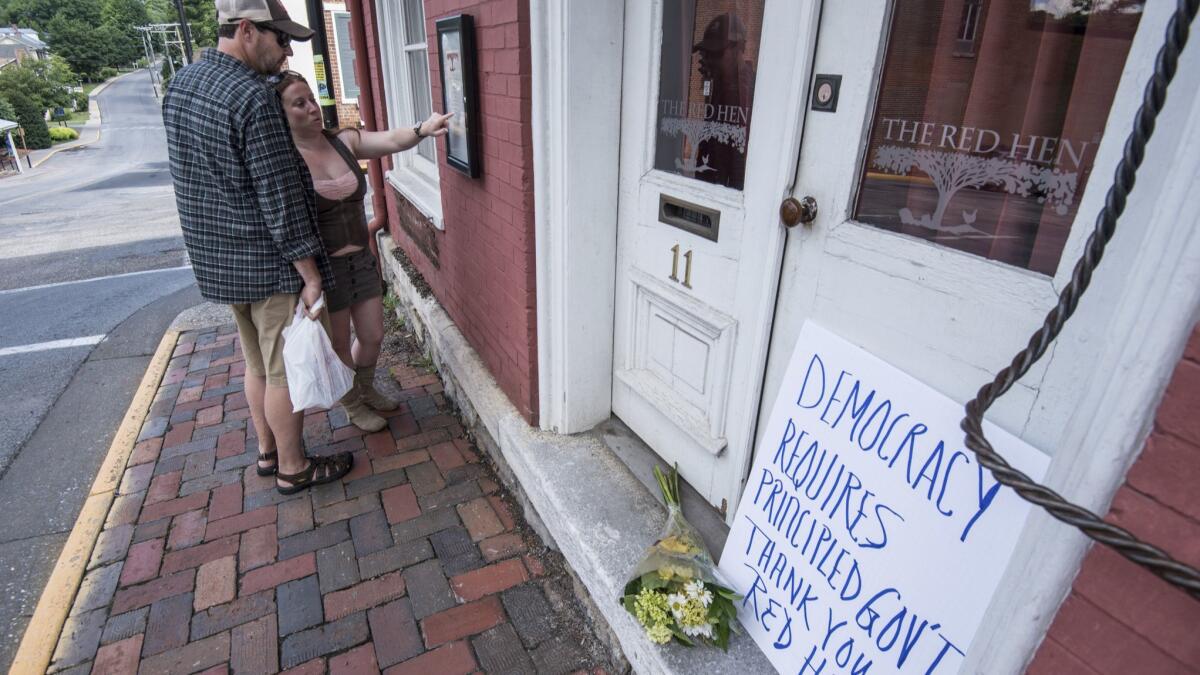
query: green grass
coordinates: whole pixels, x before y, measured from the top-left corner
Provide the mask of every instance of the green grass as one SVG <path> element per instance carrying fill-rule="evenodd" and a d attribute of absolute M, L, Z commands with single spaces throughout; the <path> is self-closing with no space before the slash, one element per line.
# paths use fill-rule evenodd
<path fill-rule="evenodd" d="M 90 118 L 90 114 L 88 110 L 84 110 L 82 111 L 73 111 L 70 116 L 70 117 L 65 120 L 68 126 L 81 126 L 87 122 Z"/>
<path fill-rule="evenodd" d="M 84 83 L 82 87 L 84 93 L 89 94 L 97 87 L 103 82 L 93 82 L 91 83 Z"/>
<path fill-rule="evenodd" d="M 433 373 L 437 371 L 431 358 L 426 354 L 422 354 L 422 356 L 411 363 L 412 366 L 423 369 L 428 373 Z"/>

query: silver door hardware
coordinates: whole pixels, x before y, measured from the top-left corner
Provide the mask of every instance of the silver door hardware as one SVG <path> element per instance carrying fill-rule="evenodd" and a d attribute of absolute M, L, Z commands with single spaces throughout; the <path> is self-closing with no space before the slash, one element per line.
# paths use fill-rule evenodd
<path fill-rule="evenodd" d="M 720 218 L 720 211 L 702 206 L 672 197 L 660 193 L 659 216 L 658 221 L 670 225 L 715 242 L 718 238 Z"/>

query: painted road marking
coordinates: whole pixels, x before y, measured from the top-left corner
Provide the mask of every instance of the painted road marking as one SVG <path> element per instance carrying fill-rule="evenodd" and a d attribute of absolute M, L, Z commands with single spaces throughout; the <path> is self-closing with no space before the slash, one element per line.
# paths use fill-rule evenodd
<path fill-rule="evenodd" d="M 46 284 L 34 286 L 4 290 L 0 290 L 1 295 L 32 291 L 71 285 L 116 279 L 156 273 L 179 271 L 192 269 L 191 264 L 175 267 L 141 271 L 69 281 Z"/>
<path fill-rule="evenodd" d="M 95 335 L 85 337 L 57 340 L 25 345 L 0 348 L 0 357 L 9 355 L 85 346 L 95 345 L 104 339 L 106 335 Z"/>

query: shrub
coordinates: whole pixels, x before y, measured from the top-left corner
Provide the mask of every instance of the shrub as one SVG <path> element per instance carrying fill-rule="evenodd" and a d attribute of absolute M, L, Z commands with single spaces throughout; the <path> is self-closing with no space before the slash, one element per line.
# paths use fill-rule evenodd
<path fill-rule="evenodd" d="M 99 73 L 100 79 L 106 80 L 117 76 L 120 72 L 115 68 L 106 66 L 100 69 Z"/>
<path fill-rule="evenodd" d="M 74 102 L 74 106 L 77 111 L 84 111 L 88 110 L 89 104 L 89 97 L 87 93 L 81 92 L 77 92 L 73 94 Z"/>
<path fill-rule="evenodd" d="M 173 72 L 177 71 L 182 68 L 182 63 L 176 59 L 172 59 L 174 66 L 174 70 L 172 70 L 171 65 L 164 58 L 160 70 L 160 78 L 163 86 L 163 90 L 165 91 L 172 76 Z"/>
<path fill-rule="evenodd" d="M 17 121 L 24 130 L 26 147 L 30 149 L 43 149 L 51 147 L 51 140 L 44 117 L 44 109 L 27 96 L 15 97 L 12 102 L 17 114 Z"/>
<path fill-rule="evenodd" d="M 51 127 L 48 131 L 50 138 L 53 142 L 59 142 L 75 140 L 79 138 L 79 132 L 70 127 Z"/>
<path fill-rule="evenodd" d="M 17 114 L 13 106 L 4 99 L 0 97 L 0 119 L 11 121 L 16 121 Z"/>

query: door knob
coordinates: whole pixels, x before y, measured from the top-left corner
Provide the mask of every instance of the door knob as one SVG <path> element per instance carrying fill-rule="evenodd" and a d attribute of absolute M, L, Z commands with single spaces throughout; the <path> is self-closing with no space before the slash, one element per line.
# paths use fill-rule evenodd
<path fill-rule="evenodd" d="M 811 196 L 806 196 L 800 200 L 790 197 L 786 198 L 781 204 L 779 213 L 784 224 L 789 228 L 801 223 L 808 225 L 814 221 L 818 212 L 817 201 Z"/>

